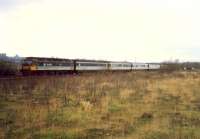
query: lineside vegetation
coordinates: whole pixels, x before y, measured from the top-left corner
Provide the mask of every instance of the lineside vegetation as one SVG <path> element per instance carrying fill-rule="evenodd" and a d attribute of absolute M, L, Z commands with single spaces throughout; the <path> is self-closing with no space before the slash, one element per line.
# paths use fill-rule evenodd
<path fill-rule="evenodd" d="M 116 73 L 87 73 L 75 76 L 69 75 L 68 76 L 32 77 L 13 79 L 0 79 L 0 138 L 25 139 L 80 139 L 116 138 L 123 139 L 196 139 L 200 138 L 200 72 L 196 71 L 186 72 L 175 72 L 169 73 L 156 71 L 152 72 L 136 71 L 138 72 Z"/>

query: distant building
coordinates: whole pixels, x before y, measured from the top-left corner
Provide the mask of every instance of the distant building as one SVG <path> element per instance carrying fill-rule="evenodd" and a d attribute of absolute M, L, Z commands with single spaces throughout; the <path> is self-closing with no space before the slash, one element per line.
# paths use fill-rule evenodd
<path fill-rule="evenodd" d="M 7 58 L 6 53 L 0 53 L 0 58 L 5 58 L 6 56 Z"/>
<path fill-rule="evenodd" d="M 22 58 L 17 55 L 13 57 L 9 57 L 5 54 L 7 53 L 0 53 L 0 61 L 4 61 L 16 63 L 21 63 Z"/>
<path fill-rule="evenodd" d="M 8 58 L 6 54 L 7 53 L 0 53 L 0 60 L 8 60 Z"/>
<path fill-rule="evenodd" d="M 6 57 L 6 53 L 0 53 L 0 57 Z"/>

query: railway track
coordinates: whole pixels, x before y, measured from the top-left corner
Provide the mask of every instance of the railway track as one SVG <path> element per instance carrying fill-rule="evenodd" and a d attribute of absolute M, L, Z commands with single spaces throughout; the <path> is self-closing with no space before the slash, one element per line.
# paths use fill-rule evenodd
<path fill-rule="evenodd" d="M 28 76 L 18 75 L 16 76 L 8 76 L 10 77 L 6 76 L 0 76 L 0 80 L 11 80 L 22 79 L 35 78 L 33 79 L 40 78 L 47 78 L 62 77 L 71 77 L 75 75 L 30 75 Z"/>

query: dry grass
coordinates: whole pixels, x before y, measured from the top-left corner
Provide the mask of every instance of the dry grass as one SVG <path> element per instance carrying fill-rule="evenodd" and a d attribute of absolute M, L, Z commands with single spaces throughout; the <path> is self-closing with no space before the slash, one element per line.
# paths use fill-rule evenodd
<path fill-rule="evenodd" d="M 100 138 L 139 139 L 200 139 L 200 72 L 177 72 L 171 73 L 149 72 L 130 72 L 128 73 L 107 73 L 85 74 L 77 76 L 57 77 L 39 77 L 5 80 L 0 80 L 0 138 L 25 139 L 31 138 L 54 139 L 79 139 L 83 138 L 88 139 Z"/>

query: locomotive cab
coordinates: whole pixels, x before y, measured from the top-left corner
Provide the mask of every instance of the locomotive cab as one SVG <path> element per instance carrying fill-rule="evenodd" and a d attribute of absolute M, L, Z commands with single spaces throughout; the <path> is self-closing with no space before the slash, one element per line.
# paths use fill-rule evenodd
<path fill-rule="evenodd" d="M 36 71 L 37 67 L 32 61 L 28 61 L 24 60 L 22 64 L 22 69 L 21 70 L 23 75 L 27 75 L 32 74 L 32 72 Z"/>

